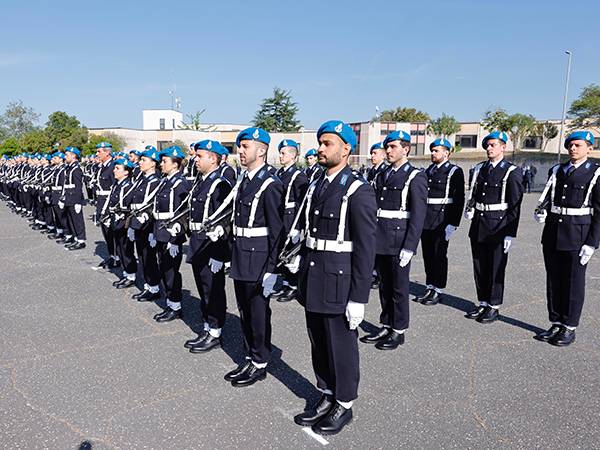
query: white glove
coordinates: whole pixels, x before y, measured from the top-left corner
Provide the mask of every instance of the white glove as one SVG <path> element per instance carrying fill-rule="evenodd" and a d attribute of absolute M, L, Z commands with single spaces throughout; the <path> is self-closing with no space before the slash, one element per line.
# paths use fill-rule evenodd
<path fill-rule="evenodd" d="M 156 247 L 157 243 L 157 242 L 153 233 L 150 233 L 148 237 L 148 241 L 151 248 L 152 248 Z"/>
<path fill-rule="evenodd" d="M 223 267 L 224 263 L 220 261 L 215 260 L 211 258 L 209 260 L 209 266 L 210 268 L 212 273 L 216 273 L 220 271 Z"/>
<path fill-rule="evenodd" d="M 206 232 L 206 236 L 213 242 L 216 242 L 220 237 L 224 235 L 224 229 L 221 225 L 217 225 L 214 230 L 210 231 L 211 232 Z"/>
<path fill-rule="evenodd" d="M 363 320 L 365 311 L 365 306 L 363 303 L 359 303 L 351 301 L 349 301 L 346 307 L 345 314 L 346 318 L 348 321 L 350 330 L 355 330 Z"/>
<path fill-rule="evenodd" d="M 579 253 L 580 259 L 580 263 L 581 265 L 585 265 L 588 263 L 592 256 L 595 251 L 596 250 L 592 247 L 587 245 L 583 245 Z"/>
<path fill-rule="evenodd" d="M 145 222 L 149 220 L 149 215 L 146 213 L 142 213 L 141 215 L 137 217 L 137 220 L 141 223 L 139 224 L 144 224 Z"/>
<path fill-rule="evenodd" d="M 167 230 L 171 236 L 175 237 L 181 230 L 181 226 L 179 223 L 175 223 L 171 228 L 167 228 Z"/>
<path fill-rule="evenodd" d="M 534 219 L 535 219 L 537 223 L 541 224 L 545 223 L 545 221 L 547 217 L 547 211 L 545 210 L 543 210 L 539 213 L 534 212 Z"/>
<path fill-rule="evenodd" d="M 513 238 L 509 236 L 508 236 L 504 238 L 504 253 L 507 254 L 508 254 L 511 247 Z"/>
<path fill-rule="evenodd" d="M 262 285 L 263 289 L 263 294 L 265 297 L 269 297 L 273 292 L 275 284 L 277 279 L 277 275 L 268 272 L 264 274 L 263 279 Z"/>
<path fill-rule="evenodd" d="M 133 228 L 129 227 L 127 232 L 127 236 L 130 241 L 135 241 L 135 231 Z"/>
<path fill-rule="evenodd" d="M 168 251 L 169 249 L 169 253 L 173 259 L 174 258 L 179 254 L 179 246 L 175 244 L 168 243 L 167 246 Z"/>
<path fill-rule="evenodd" d="M 413 252 L 409 250 L 403 249 L 400 251 L 399 258 L 399 263 L 400 267 L 404 267 L 408 265 L 414 253 L 415 252 Z"/>
<path fill-rule="evenodd" d="M 293 245 L 297 244 L 300 240 L 300 231 L 296 229 L 294 229 L 290 231 L 290 239 Z"/>
<path fill-rule="evenodd" d="M 297 273 L 299 269 L 300 263 L 300 255 L 296 255 L 292 261 L 286 264 L 285 265 L 286 268 L 293 274 Z"/>
<path fill-rule="evenodd" d="M 47 204 L 51 204 L 51 199 L 48 197 L 46 197 L 45 200 Z"/>
<path fill-rule="evenodd" d="M 452 235 L 457 229 L 458 228 L 450 224 L 446 226 L 445 231 L 445 240 L 448 241 L 449 241 Z"/>
<path fill-rule="evenodd" d="M 78 214 L 80 213 L 82 209 L 82 205 L 80 204 L 75 204 L 74 207 L 75 212 Z"/>
<path fill-rule="evenodd" d="M 468 220 L 472 220 L 474 216 L 474 209 L 472 208 L 468 209 L 466 209 L 464 213 L 464 218 Z"/>
<path fill-rule="evenodd" d="M 58 204 L 58 206 L 60 209 L 64 209 L 65 205 L 64 202 L 59 201 Z"/>

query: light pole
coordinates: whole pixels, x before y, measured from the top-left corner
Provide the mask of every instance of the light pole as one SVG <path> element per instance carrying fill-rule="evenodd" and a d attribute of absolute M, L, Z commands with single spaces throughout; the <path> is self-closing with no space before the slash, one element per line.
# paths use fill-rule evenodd
<path fill-rule="evenodd" d="M 569 82 L 571 65 L 572 56 L 572 52 L 567 50 L 565 53 L 568 54 L 568 61 L 566 77 L 564 97 L 563 102 L 563 106 L 560 132 L 558 144 L 557 162 L 560 163 L 562 144 L 562 142 L 564 131 L 566 112 L 568 93 Z"/>

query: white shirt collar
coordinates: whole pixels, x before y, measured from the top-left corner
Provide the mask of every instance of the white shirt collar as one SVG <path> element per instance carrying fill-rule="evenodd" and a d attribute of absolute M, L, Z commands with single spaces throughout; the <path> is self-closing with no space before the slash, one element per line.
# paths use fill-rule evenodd
<path fill-rule="evenodd" d="M 587 159 L 584 160 L 576 164 L 573 164 L 570 160 L 566 167 L 567 171 L 569 167 L 575 167 L 575 169 L 579 168 L 580 166 L 586 162 L 587 162 Z"/>
<path fill-rule="evenodd" d="M 493 162 L 488 160 L 488 161 L 492 166 L 494 168 L 501 162 L 505 159 L 503 158 L 495 162 Z"/>
<path fill-rule="evenodd" d="M 255 175 L 263 168 L 267 165 L 263 163 L 262 165 L 251 171 L 247 171 L 246 173 L 248 177 L 249 180 L 252 180 Z"/>
<path fill-rule="evenodd" d="M 346 166 L 343 166 L 343 167 L 334 173 L 330 175 L 326 175 L 325 177 L 328 181 L 331 184 L 335 178 Z"/>
<path fill-rule="evenodd" d="M 202 176 L 202 180 L 204 181 L 205 180 L 214 172 L 218 170 L 218 167 L 216 168 L 207 174 Z"/>

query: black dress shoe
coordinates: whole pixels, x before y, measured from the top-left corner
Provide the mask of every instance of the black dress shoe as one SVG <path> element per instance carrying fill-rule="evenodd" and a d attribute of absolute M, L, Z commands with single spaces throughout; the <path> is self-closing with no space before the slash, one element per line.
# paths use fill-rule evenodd
<path fill-rule="evenodd" d="M 309 410 L 295 416 L 293 421 L 297 424 L 301 426 L 310 426 L 314 425 L 322 419 L 329 411 L 332 407 L 335 401 L 333 395 L 323 394 L 322 396 L 315 406 L 314 406 Z"/>
<path fill-rule="evenodd" d="M 244 373 L 248 366 L 252 364 L 250 360 L 246 360 L 235 369 L 225 374 L 224 379 L 227 381 L 233 381 L 243 373 Z"/>
<path fill-rule="evenodd" d="M 126 278 L 125 277 L 125 281 L 116 285 L 116 288 L 119 289 L 124 289 L 132 287 L 136 285 L 136 283 L 135 279 L 133 280 Z"/>
<path fill-rule="evenodd" d="M 160 299 L 160 292 L 153 293 L 148 290 L 146 290 L 140 294 L 137 298 L 138 303 L 139 302 L 154 301 Z"/>
<path fill-rule="evenodd" d="M 252 362 L 244 371 L 231 382 L 232 386 L 237 387 L 245 387 L 250 386 L 254 384 L 258 381 L 264 380 L 266 378 L 267 372 L 266 368 L 257 368 Z"/>
<path fill-rule="evenodd" d="M 103 260 L 96 266 L 100 268 L 105 268 L 108 263 L 110 259 L 111 258 L 108 258 Z"/>
<path fill-rule="evenodd" d="M 423 295 L 421 296 L 415 296 L 412 300 L 416 302 L 421 303 L 425 300 L 429 298 L 435 291 L 432 289 L 427 289 Z"/>
<path fill-rule="evenodd" d="M 432 290 L 432 294 L 427 298 L 422 301 L 421 300 L 421 304 L 429 306 L 435 305 L 439 303 L 441 299 L 442 295 L 437 292 L 438 291 Z"/>
<path fill-rule="evenodd" d="M 278 302 L 289 302 L 296 299 L 296 297 L 297 289 L 292 288 L 288 288 L 284 293 L 276 298 L 277 303 Z"/>
<path fill-rule="evenodd" d="M 120 261 L 116 260 L 115 260 L 112 258 L 110 258 L 104 267 L 104 268 L 108 270 L 116 268 L 120 266 Z"/>
<path fill-rule="evenodd" d="M 73 246 L 77 244 L 78 243 L 76 240 L 71 242 L 66 242 L 64 245 L 65 248 L 68 249 Z"/>
<path fill-rule="evenodd" d="M 86 246 L 85 242 L 77 242 L 67 248 L 70 250 L 78 250 L 86 248 Z"/>
<path fill-rule="evenodd" d="M 481 305 L 476 308 L 465 314 L 465 317 L 469 319 L 476 319 L 485 311 L 486 307 Z"/>
<path fill-rule="evenodd" d="M 575 330 L 570 330 L 563 326 L 561 326 L 561 330 L 557 334 L 551 338 L 548 342 L 552 345 L 560 347 L 564 347 L 569 345 L 573 343 L 576 339 Z"/>
<path fill-rule="evenodd" d="M 128 279 L 125 277 L 122 278 L 113 282 L 112 285 L 112 286 L 116 287 L 120 284 L 125 282 Z"/>
<path fill-rule="evenodd" d="M 202 353 L 207 352 L 217 347 L 221 347 L 221 341 L 220 337 L 214 337 L 208 333 L 205 339 L 198 344 L 194 345 L 190 348 L 190 353 Z"/>
<path fill-rule="evenodd" d="M 552 338 L 558 333 L 559 333 L 561 329 L 561 325 L 553 324 L 549 330 L 539 333 L 534 336 L 534 339 L 539 340 L 537 341 L 547 342 Z"/>
<path fill-rule="evenodd" d="M 351 408 L 349 409 L 344 408 L 343 406 L 336 402 L 335 404 L 321 420 L 316 424 L 312 426 L 312 430 L 316 433 L 322 435 L 333 435 L 337 434 L 348 424 L 352 421 L 353 414 Z"/>
<path fill-rule="evenodd" d="M 392 329 L 385 340 L 380 341 L 375 344 L 375 347 L 380 350 L 394 350 L 400 345 L 404 344 L 405 340 L 404 333 L 398 333 Z"/>
<path fill-rule="evenodd" d="M 206 338 L 208 333 L 207 331 L 203 330 L 196 338 L 188 340 L 184 343 L 184 347 L 189 349 L 190 348 L 194 346 L 199 344 L 201 342 Z"/>
<path fill-rule="evenodd" d="M 173 321 L 174 320 L 179 319 L 183 316 L 182 315 L 181 309 L 176 311 L 172 309 L 168 306 L 164 313 L 155 319 L 156 321 L 160 323 Z"/>
<path fill-rule="evenodd" d="M 52 240 L 56 239 L 60 237 L 60 235 L 54 231 L 48 233 L 47 238 Z"/>
<path fill-rule="evenodd" d="M 276 299 L 276 300 L 281 296 L 285 295 L 287 292 L 288 288 L 287 286 L 283 286 L 280 290 L 273 292 L 270 296 L 271 299 Z"/>
<path fill-rule="evenodd" d="M 362 336 L 359 340 L 364 343 L 373 344 L 384 340 L 387 339 L 389 333 L 391 329 L 386 327 L 382 327 L 378 332 L 373 334 Z"/>
<path fill-rule="evenodd" d="M 477 322 L 482 323 L 491 323 L 496 321 L 499 317 L 499 311 L 497 308 L 493 308 L 489 306 L 487 306 L 484 311 L 484 312 L 479 315 L 476 320 Z"/>

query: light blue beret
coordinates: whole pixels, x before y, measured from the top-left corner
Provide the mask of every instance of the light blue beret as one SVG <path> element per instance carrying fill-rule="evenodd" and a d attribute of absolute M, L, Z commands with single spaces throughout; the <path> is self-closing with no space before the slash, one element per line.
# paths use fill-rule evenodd
<path fill-rule="evenodd" d="M 355 133 L 353 129 L 347 124 L 341 121 L 337 120 L 331 120 L 326 122 L 321 125 L 317 132 L 317 139 L 320 139 L 320 135 L 328 133 L 335 134 L 341 138 L 345 143 L 351 145 L 351 151 L 355 150 L 357 143 L 357 138 Z"/>
<path fill-rule="evenodd" d="M 241 131 L 238 135 L 236 139 L 236 145 L 239 147 L 242 140 L 253 140 L 261 142 L 267 145 L 271 144 L 270 143 L 270 137 L 269 133 L 261 128 L 253 127 Z"/>
<path fill-rule="evenodd" d="M 571 141 L 576 140 L 583 140 L 587 142 L 591 145 L 593 146 L 595 141 L 594 142 L 594 137 L 591 132 L 587 131 L 575 131 L 570 134 L 569 134 L 565 140 L 564 147 L 567 148 Z"/>

